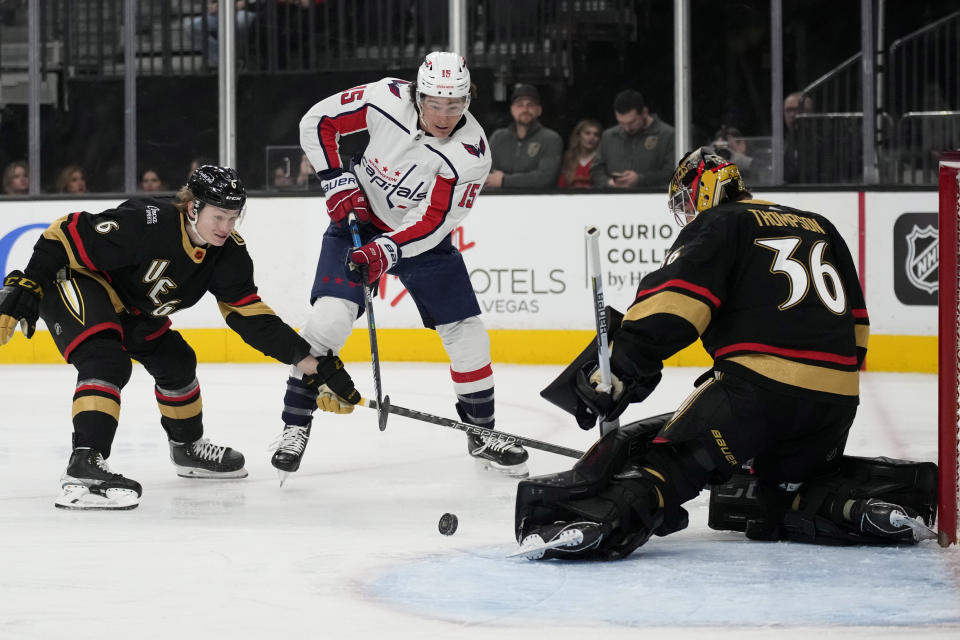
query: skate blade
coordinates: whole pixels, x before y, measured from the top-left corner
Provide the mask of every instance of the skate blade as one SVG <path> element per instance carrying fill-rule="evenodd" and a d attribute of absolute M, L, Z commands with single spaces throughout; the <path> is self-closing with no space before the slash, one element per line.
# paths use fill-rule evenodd
<path fill-rule="evenodd" d="M 101 493 L 93 493 L 84 485 L 65 485 L 61 494 L 55 501 L 55 507 L 68 510 L 128 510 L 136 508 L 139 504 L 139 497 L 135 491 L 117 488 L 108 489 Z"/>
<path fill-rule="evenodd" d="M 216 472 L 194 467 L 187 467 L 175 465 L 176 470 L 179 477 L 194 479 L 238 479 L 245 478 L 249 475 L 247 471 L 244 467 L 234 471 L 222 472 Z"/>
<path fill-rule="evenodd" d="M 582 544 L 584 536 L 581 530 L 577 529 L 569 529 L 560 533 L 555 539 L 548 542 L 544 541 L 539 534 L 533 534 L 524 538 L 522 542 L 519 550 L 507 556 L 507 558 L 522 557 L 532 560 L 541 559 L 547 550 L 561 547 L 574 546 Z"/>
<path fill-rule="evenodd" d="M 491 470 L 496 471 L 510 478 L 525 479 L 529 477 L 529 470 L 525 462 L 517 465 L 502 465 L 486 459 L 485 458 L 475 457 L 476 462 L 479 467 L 485 470 Z"/>
<path fill-rule="evenodd" d="M 903 513 L 895 512 L 891 516 L 891 524 L 898 526 L 908 526 L 912 531 L 915 542 L 937 539 L 938 536 L 936 532 L 925 525 L 921 520 L 912 518 Z"/>
<path fill-rule="evenodd" d="M 277 469 L 277 472 L 279 479 L 281 489 L 289 475 L 289 472 Z"/>

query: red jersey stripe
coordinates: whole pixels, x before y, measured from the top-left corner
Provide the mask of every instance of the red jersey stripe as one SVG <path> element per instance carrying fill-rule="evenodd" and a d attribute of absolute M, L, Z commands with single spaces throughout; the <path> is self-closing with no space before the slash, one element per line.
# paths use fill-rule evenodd
<path fill-rule="evenodd" d="M 737 343 L 718 349 L 713 356 L 715 359 L 736 351 L 747 351 L 765 353 L 800 359 L 815 360 L 853 366 L 857 364 L 857 356 L 845 356 L 824 352 L 781 348 L 757 343 Z"/>
<path fill-rule="evenodd" d="M 226 303 L 230 306 L 234 307 L 238 307 L 253 303 L 254 302 L 260 302 L 261 300 L 258 294 L 253 293 L 235 302 Z"/>
<path fill-rule="evenodd" d="M 438 176 L 434 185 L 429 205 L 423 218 L 409 228 L 390 237 L 400 246 L 425 237 L 437 229 L 443 222 L 447 214 L 452 207 L 454 187 L 456 183 L 456 178 L 445 178 Z"/>
<path fill-rule="evenodd" d="M 722 303 L 719 298 L 706 288 L 680 279 L 673 279 L 653 288 L 638 292 L 636 299 L 638 300 L 643 297 L 659 291 L 666 288 L 678 288 L 685 289 L 706 298 L 712 302 L 715 307 L 720 307 Z"/>
<path fill-rule="evenodd" d="M 365 106 L 359 110 L 330 117 L 323 117 L 318 126 L 319 139 L 324 149 L 329 165 L 333 169 L 342 167 L 340 160 L 337 133 L 344 135 L 366 129 L 366 115 L 367 107 Z"/>
<path fill-rule="evenodd" d="M 68 227 L 69 232 L 77 251 L 78 256 L 84 265 L 89 269 L 93 271 L 98 271 L 92 262 L 80 237 L 77 229 L 77 225 L 80 218 L 80 213 L 74 213 Z"/>
<path fill-rule="evenodd" d="M 851 311 L 852 315 L 856 318 L 869 318 L 867 309 L 852 309 Z"/>

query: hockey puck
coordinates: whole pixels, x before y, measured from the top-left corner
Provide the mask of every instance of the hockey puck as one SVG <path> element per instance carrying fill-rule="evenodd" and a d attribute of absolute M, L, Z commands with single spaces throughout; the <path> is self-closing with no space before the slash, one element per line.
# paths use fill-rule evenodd
<path fill-rule="evenodd" d="M 438 529 L 440 533 L 446 536 L 452 535 L 456 532 L 458 525 L 458 519 L 456 515 L 451 513 L 444 513 L 441 517 L 438 524 Z"/>

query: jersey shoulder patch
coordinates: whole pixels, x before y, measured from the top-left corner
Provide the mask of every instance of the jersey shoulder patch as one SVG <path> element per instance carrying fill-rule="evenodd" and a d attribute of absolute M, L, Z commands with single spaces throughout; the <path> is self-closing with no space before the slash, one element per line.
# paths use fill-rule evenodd
<path fill-rule="evenodd" d="M 245 241 L 236 230 L 231 232 L 231 237 L 238 246 L 245 246 Z"/>

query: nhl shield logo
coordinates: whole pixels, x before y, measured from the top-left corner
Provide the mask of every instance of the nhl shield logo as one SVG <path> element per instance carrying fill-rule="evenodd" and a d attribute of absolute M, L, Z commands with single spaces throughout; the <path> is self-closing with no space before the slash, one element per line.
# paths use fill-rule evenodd
<path fill-rule="evenodd" d="M 923 226 L 914 225 L 905 238 L 907 245 L 907 255 L 905 261 L 905 271 L 908 281 L 915 287 L 932 294 L 938 290 L 938 230 L 931 225 Z"/>

